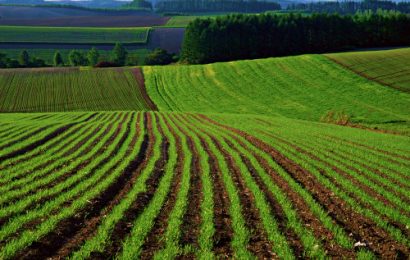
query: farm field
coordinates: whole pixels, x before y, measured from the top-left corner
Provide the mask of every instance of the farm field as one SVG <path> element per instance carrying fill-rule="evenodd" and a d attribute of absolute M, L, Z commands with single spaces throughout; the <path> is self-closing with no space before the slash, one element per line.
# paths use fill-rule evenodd
<path fill-rule="evenodd" d="M 145 44 L 148 40 L 150 27 L 128 28 L 104 28 L 70 27 L 46 27 L 24 26 L 0 26 L 0 43 L 49 43 L 82 44 L 110 44 L 118 42 L 125 43 L 140 43 Z"/>
<path fill-rule="evenodd" d="M 60 52 L 61 55 L 65 64 L 68 64 L 68 55 L 72 49 L 59 49 L 61 48 L 55 49 L 56 48 L 51 49 L 37 48 L 38 49 L 28 48 L 4 49 L 0 48 L 0 53 L 6 54 L 10 58 L 14 59 L 18 59 L 22 51 L 27 50 L 30 56 L 39 58 L 44 60 L 48 64 L 53 64 L 54 56 L 56 51 Z M 133 50 L 126 47 L 127 49 L 129 59 L 136 60 L 138 61 L 139 65 L 144 65 L 145 59 L 149 52 L 149 49 L 137 49 Z M 112 54 L 112 50 L 104 50 L 97 47 L 101 60 L 109 60 Z M 72 48 L 81 52 L 87 52 L 90 50 L 84 49 L 76 49 L 76 45 Z"/>
<path fill-rule="evenodd" d="M 352 71 L 325 55 L 303 55 L 299 56 L 190 66 L 186 65 L 92 69 L 85 68 L 3 69 L 0 75 L 0 259 L 262 259 L 409 259 L 410 252 L 410 94 L 387 86 Z M 349 122 L 344 125 L 332 120 L 333 115 Z M 380 63 L 391 66 L 390 59 L 380 59 Z"/>
<path fill-rule="evenodd" d="M 410 48 L 403 48 L 401 49 L 374 51 L 348 52 L 344 53 L 331 54 L 327 56 L 360 75 L 386 85 L 409 93 L 410 91 Z"/>
<path fill-rule="evenodd" d="M 410 96 L 397 90 L 388 88 L 359 76 L 321 55 L 304 55 L 302 56 L 222 63 L 207 65 L 156 67 L 144 67 L 145 82 L 148 93 L 158 107 L 160 111 L 168 111 L 214 113 L 256 114 L 282 116 L 290 118 L 318 121 L 329 113 L 340 113 L 348 116 L 353 123 L 371 124 L 393 122 L 402 122 L 408 125 L 410 117 Z"/>
<path fill-rule="evenodd" d="M 366 259 L 377 257 L 390 258 L 407 258 L 410 254 L 410 241 L 407 227 L 410 223 L 409 194 L 410 141 L 408 137 L 384 134 L 332 125 L 269 116 L 154 112 L 90 112 L 80 113 L 3 114 L 0 118 L 0 206 L 0 258 L 58 259 L 69 257 L 76 259 L 109 259 L 194 257 L 208 259 L 213 257 L 244 258 L 311 258 L 340 257 Z"/>
<path fill-rule="evenodd" d="M 51 69 L 36 69 L 0 70 L 0 112 L 31 112 L 74 111 L 129 110 L 151 110 L 153 106 L 143 89 L 143 83 L 141 83 L 142 75 L 140 69 L 129 69 L 123 68 L 94 70 L 90 69 L 67 68 Z"/>
<path fill-rule="evenodd" d="M 219 14 L 221 15 L 215 14 L 204 14 L 202 15 L 190 15 L 182 16 L 184 15 L 176 16 L 171 16 L 170 18 L 167 22 L 163 27 L 187 27 L 189 23 L 193 21 L 198 18 L 213 18 L 224 15 L 225 14 Z"/>
<path fill-rule="evenodd" d="M 75 8 L 49 7 L 12 6 L 0 6 L 0 25 L 29 26 L 43 26 L 94 27 L 142 27 L 161 26 L 167 23 L 170 17 L 165 17 L 149 13 L 144 13 L 136 11 L 126 10 L 84 10 Z"/>

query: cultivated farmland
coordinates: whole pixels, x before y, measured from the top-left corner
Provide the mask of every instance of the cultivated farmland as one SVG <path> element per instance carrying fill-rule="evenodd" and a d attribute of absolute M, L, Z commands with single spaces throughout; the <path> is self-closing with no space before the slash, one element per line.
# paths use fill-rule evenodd
<path fill-rule="evenodd" d="M 90 113 L 4 114 L 0 119 L 0 191 L 0 258 L 74 258 L 105 259 L 196 257 L 206 259 L 214 257 L 247 258 L 253 257 L 281 259 L 339 257 L 369 259 L 375 256 L 389 258 L 409 256 L 409 192 L 410 143 L 408 137 L 389 135 L 330 125 L 272 117 L 216 114 L 210 115 L 178 113 L 106 112 Z"/>
<path fill-rule="evenodd" d="M 330 58 L 362 76 L 400 90 L 406 92 L 410 92 L 410 48 L 403 48 L 394 50 L 372 51 L 352 52 L 332 54 L 326 55 Z"/>
<path fill-rule="evenodd" d="M 49 43 L 82 44 L 110 44 L 118 42 L 127 43 L 147 43 L 149 34 L 150 27 L 128 28 L 104 28 L 70 27 L 45 27 L 23 26 L 0 26 L 0 43 Z"/>
<path fill-rule="evenodd" d="M 254 114 L 277 115 L 299 119 L 318 121 L 329 112 L 342 113 L 348 115 L 353 122 L 368 123 L 384 123 L 394 121 L 410 121 L 410 95 L 386 87 L 361 77 L 326 58 L 320 55 L 305 55 L 303 56 L 222 63 L 207 65 L 160 67 L 144 67 L 147 91 L 160 110 L 165 111 Z"/>
<path fill-rule="evenodd" d="M 116 69 L 81 70 L 77 68 L 62 68 L 60 69 L 34 69 L 6 70 L 0 71 L 0 112 L 28 112 L 33 111 L 37 112 L 66 111 L 98 111 L 121 110 L 150 110 L 155 108 L 147 96 L 143 87 L 142 75 L 140 69 L 124 69 L 120 68 Z"/>
<path fill-rule="evenodd" d="M 410 126 L 410 95 L 360 76 L 322 55 L 305 55 L 293 57 L 211 64 L 212 65 L 98 69 L 84 68 L 13 69 L 0 71 L 0 138 L 0 259 L 173 259 L 177 258 L 214 259 L 328 259 L 408 259 L 410 255 Z M 340 127 L 330 116 L 339 115 L 348 121 Z M 395 134 L 381 133 L 380 129 L 394 131 Z"/>

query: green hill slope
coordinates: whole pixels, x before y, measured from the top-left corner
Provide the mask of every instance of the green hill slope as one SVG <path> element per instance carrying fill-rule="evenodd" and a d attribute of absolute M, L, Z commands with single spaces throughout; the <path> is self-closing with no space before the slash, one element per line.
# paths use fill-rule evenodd
<path fill-rule="evenodd" d="M 352 52 L 332 54 L 326 55 L 330 58 L 357 73 L 370 79 L 406 92 L 410 92 L 410 48 L 404 48 L 402 49 L 375 51 Z"/>
<path fill-rule="evenodd" d="M 379 123 L 395 121 L 406 121 L 410 120 L 410 95 L 390 88 L 386 88 L 357 75 L 321 55 L 306 55 L 294 57 L 277 58 L 249 61 L 244 61 L 197 66 L 149 67 L 144 68 L 147 90 L 149 94 L 160 110 L 167 111 L 181 111 L 200 112 L 278 115 L 292 118 L 318 121 L 329 113 L 340 113 L 350 116 L 353 122 L 370 123 Z"/>
<path fill-rule="evenodd" d="M 110 69 L 86 70 L 68 69 L 14 70 L 4 70 L 0 72 L 0 112 L 45 112 L 68 111 L 95 111 L 118 110 L 149 110 L 153 108 L 144 92 L 144 88 L 137 83 L 139 75 L 138 70 L 128 69 Z"/>

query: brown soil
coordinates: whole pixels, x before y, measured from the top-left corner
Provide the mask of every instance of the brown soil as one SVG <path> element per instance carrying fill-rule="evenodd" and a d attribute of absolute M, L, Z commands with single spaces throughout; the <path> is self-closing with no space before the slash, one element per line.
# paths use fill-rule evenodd
<path fill-rule="evenodd" d="M 324 227 L 322 223 L 311 211 L 302 197 L 292 189 L 286 181 L 280 177 L 281 176 L 271 168 L 266 160 L 246 148 L 246 145 L 235 135 L 231 133 L 231 137 L 241 146 L 253 155 L 266 172 L 271 176 L 273 180 L 292 202 L 292 204 L 306 227 L 312 230 L 313 234 L 321 241 L 326 251 L 329 256 L 342 258 L 343 257 L 354 258 L 354 252 L 343 248 L 333 241 L 334 235 L 329 230 Z M 272 213 L 278 221 L 278 226 L 281 231 L 281 233 L 285 235 L 295 255 L 296 256 L 302 258 L 304 255 L 302 242 L 295 232 L 286 225 L 287 220 L 282 208 L 256 171 L 249 159 L 242 155 L 241 157 L 259 187 L 264 193 L 268 203 L 272 209 Z M 226 140 L 230 147 L 236 147 L 228 140 Z M 210 122 L 200 120 L 206 124 Z M 238 149 L 234 148 L 238 153 L 239 153 Z"/>
<path fill-rule="evenodd" d="M 396 208 L 395 204 L 394 204 L 378 193 L 378 192 L 363 184 L 358 182 L 355 178 L 338 168 L 322 160 L 311 153 L 305 150 L 298 147 L 293 144 L 286 141 L 278 138 L 279 141 L 285 142 L 290 146 L 294 148 L 297 152 L 305 154 L 314 160 L 321 162 L 332 169 L 333 171 L 342 176 L 353 183 L 355 187 L 358 187 L 365 192 L 371 196 L 375 198 L 384 204 L 392 208 Z M 381 211 L 376 209 L 368 203 L 356 195 L 349 191 L 345 191 L 351 197 L 361 205 L 366 208 L 378 213 L 381 214 L 383 219 L 388 222 L 393 226 L 401 230 L 405 235 L 410 235 L 409 231 L 406 226 L 395 221 L 391 219 Z M 344 190 L 344 187 L 333 177 L 328 174 L 328 172 L 322 169 L 315 167 L 319 172 L 333 182 L 333 184 L 341 190 Z M 402 214 L 409 216 L 409 213 L 403 210 L 400 210 Z M 276 138 L 275 135 L 271 137 Z M 272 134 L 267 134 L 270 136 Z"/>
<path fill-rule="evenodd" d="M 148 94 L 146 90 L 145 81 L 143 73 L 141 68 L 138 68 L 133 70 L 134 75 L 138 84 L 138 86 L 140 90 L 140 92 L 146 104 L 149 109 L 154 111 L 158 111 L 158 110 L 155 104 L 151 99 Z"/>
<path fill-rule="evenodd" d="M 179 242 L 183 246 L 190 246 L 194 248 L 199 248 L 198 239 L 200 231 L 201 221 L 201 213 L 200 206 L 202 203 L 203 197 L 201 177 L 200 156 L 198 151 L 193 141 L 189 136 L 189 134 L 176 123 L 177 128 L 186 136 L 189 148 L 192 153 L 190 186 L 188 193 L 188 202 L 187 209 L 184 216 L 183 221 L 181 228 L 181 237 Z"/>
<path fill-rule="evenodd" d="M 213 251 L 218 258 L 229 259 L 233 257 L 233 251 L 231 245 L 233 237 L 232 220 L 229 212 L 230 202 L 225 186 L 223 182 L 217 158 L 212 152 L 207 142 L 200 136 L 198 136 L 202 146 L 209 156 L 208 160 L 213 186 L 214 212 L 213 211 L 214 219 L 214 225 L 215 231 L 213 239 L 214 240 Z M 185 121 L 187 120 L 185 115 L 179 115 L 176 117 Z M 189 123 L 185 126 L 195 133 L 197 129 L 193 129 Z"/>
<path fill-rule="evenodd" d="M 369 166 L 362 162 L 355 159 L 354 163 L 370 171 L 379 175 L 385 179 L 386 179 L 398 186 L 404 188 L 410 188 L 410 183 L 406 183 L 400 182 L 379 169 Z M 326 149 L 327 151 L 328 152 L 333 154 L 343 160 L 349 161 L 347 160 L 353 160 L 350 158 L 354 158 L 354 155 L 344 152 L 343 153 L 335 151 L 331 149 Z M 361 172 L 361 170 L 355 168 L 344 163 L 339 160 L 337 160 L 338 162 L 343 164 L 347 167 L 353 170 Z M 396 172 L 395 173 L 404 178 L 406 177 L 401 174 Z M 389 174 L 393 172 L 389 170 Z M 384 185 L 380 183 L 379 185 Z M 348 156 L 346 155 L 350 155 L 350 157 Z"/>
<path fill-rule="evenodd" d="M 22 259 L 45 259 L 53 256 L 61 251 L 62 254 L 69 254 L 68 250 L 61 250 L 65 248 L 69 249 L 76 246 L 72 244 L 78 245 L 78 241 L 73 241 L 72 238 L 76 238 L 77 232 L 85 232 L 84 228 L 89 228 L 85 224 L 95 225 L 100 221 L 98 217 L 106 205 L 113 207 L 117 204 L 116 197 L 124 188 L 132 177 L 132 171 L 126 171 L 121 175 L 115 181 L 96 198 L 90 201 L 89 205 L 74 215 L 60 222 L 56 228 L 51 232 L 38 241 L 33 243 L 19 254 L 17 258 Z M 132 126 L 131 127 L 131 120 L 127 127 L 127 131 L 122 138 L 118 147 L 110 156 L 111 159 L 123 144 Z M 108 172 L 110 172 L 120 163 L 116 163 Z M 135 144 L 137 136 L 135 136 L 131 142 Z M 128 155 L 131 151 L 129 149 L 127 153 Z M 74 197 L 71 201 L 75 201 Z"/>
<path fill-rule="evenodd" d="M 67 257 L 73 251 L 77 249 L 87 240 L 94 235 L 98 227 L 101 223 L 106 215 L 108 215 L 116 205 L 118 205 L 130 190 L 138 178 L 140 173 L 138 169 L 146 156 L 147 148 L 149 140 L 148 139 L 148 135 L 146 134 L 142 143 L 138 154 L 134 160 L 130 162 L 119 180 L 118 180 L 116 185 L 121 186 L 123 189 L 117 188 L 119 191 L 111 201 L 108 201 L 104 209 L 97 215 L 97 214 L 92 217 L 87 217 L 83 224 L 83 226 L 74 236 L 67 238 L 64 244 L 54 255 L 49 258 L 54 259 L 61 259 Z M 134 147 L 140 130 L 137 130 L 137 135 L 132 141 L 131 147 Z M 142 126 L 137 125 L 138 128 L 142 127 L 146 127 L 147 123 L 146 116 L 144 118 L 144 125 Z M 137 120 L 139 123 L 139 118 L 141 115 L 140 113 Z"/>
<path fill-rule="evenodd" d="M 80 122 L 76 122 L 78 123 L 74 123 L 68 124 L 54 131 L 43 138 L 20 149 L 12 152 L 8 154 L 1 156 L 0 157 L 0 162 L 1 162 L 8 159 L 14 158 L 18 156 L 22 155 L 44 144 L 58 136 L 71 128 L 77 124 L 82 123 Z M 90 120 L 95 117 L 98 113 L 95 113 L 90 116 L 81 122 L 85 122 Z"/>
<path fill-rule="evenodd" d="M 260 215 L 259 211 L 255 205 L 255 199 L 252 193 L 245 184 L 243 179 L 241 175 L 241 170 L 237 165 L 234 160 L 227 151 L 223 148 L 221 144 L 215 137 L 211 137 L 214 143 L 223 155 L 227 163 L 230 170 L 232 179 L 234 182 L 238 192 L 240 199 L 242 208 L 242 212 L 245 220 L 246 225 L 250 231 L 250 238 L 248 246 L 248 250 L 259 259 L 272 259 L 277 257 L 273 252 L 271 243 L 268 238 L 259 215 Z"/>
<path fill-rule="evenodd" d="M 396 207 L 395 204 L 387 199 L 378 192 L 372 188 L 365 185 L 349 174 L 337 167 L 333 165 L 328 162 L 321 159 L 315 155 L 308 151 L 299 147 L 294 144 L 272 134 L 264 132 L 264 134 L 280 142 L 284 143 L 289 146 L 296 150 L 297 152 L 305 154 L 312 159 L 321 163 L 332 169 L 332 171 L 336 172 L 337 174 L 342 176 L 353 183 L 355 187 L 359 187 L 360 189 L 364 191 L 368 194 L 384 204 L 391 207 Z M 333 178 L 326 174 L 327 177 L 335 182 L 338 182 Z M 363 174 L 361 172 L 352 167 L 355 172 L 359 174 Z M 360 202 L 360 197 L 356 199 Z M 403 212 L 404 215 L 409 213 Z M 375 182 L 374 179 L 370 181 Z"/>
<path fill-rule="evenodd" d="M 166 231 L 168 225 L 168 221 L 171 213 L 175 205 L 177 198 L 178 192 L 180 189 L 183 169 L 184 159 L 185 161 L 184 155 L 182 151 L 182 145 L 181 140 L 169 124 L 167 119 L 163 118 L 168 128 L 176 140 L 177 154 L 177 164 L 175 170 L 174 169 L 175 174 L 172 181 L 171 188 L 165 203 L 162 207 L 160 212 L 156 219 L 153 227 L 149 233 L 142 248 L 142 251 L 140 257 L 142 259 L 152 259 L 156 253 L 164 247 L 164 242 L 162 239 Z"/>
<path fill-rule="evenodd" d="M 69 172 L 64 174 L 58 178 L 57 178 L 51 182 L 39 187 L 44 190 L 45 189 L 51 188 L 60 183 L 64 181 L 71 176 L 83 168 L 93 160 L 91 159 L 83 162 L 79 165 Z M 107 132 L 109 132 L 112 127 L 111 123 L 104 132 L 98 136 L 96 140 L 79 155 L 71 161 L 74 161 L 79 158 L 88 153 L 100 140 Z M 97 156 L 103 153 L 107 146 L 113 142 L 119 133 L 121 126 L 117 128 L 115 133 L 111 136 L 107 142 L 105 147 L 102 148 L 94 155 Z M 38 205 L 59 195 L 59 194 L 47 197 L 46 197 L 39 201 L 34 204 L 25 209 L 27 210 L 32 209 Z M 53 173 L 62 169 L 67 166 L 63 164 L 55 168 L 50 170 L 38 178 L 41 178 L 47 176 Z M 21 196 L 9 201 L 9 202 L 3 204 L 3 207 L 13 203 L 21 198 L 22 194 Z M 25 194 L 25 196 L 30 195 L 35 193 L 37 191 L 31 191 Z M 120 124 L 121 125 L 123 124 L 127 117 L 124 116 Z M 73 183 L 71 187 L 82 181 L 77 179 L 77 182 Z M 40 166 L 35 168 L 35 170 L 41 169 Z M 99 167 L 95 167 L 97 168 L 92 169 L 92 173 L 93 172 Z M 5 219 L 0 219 L 1 224 Z M 20 179 L 20 177 L 14 179 L 16 180 Z M 38 179 L 36 177 L 33 181 Z"/>
<path fill-rule="evenodd" d="M 380 228 L 371 220 L 358 213 L 348 206 L 345 201 L 335 195 L 332 191 L 321 185 L 314 175 L 291 160 L 283 155 L 271 146 L 256 138 L 242 131 L 219 123 L 210 119 L 203 115 L 201 115 L 202 118 L 218 126 L 223 127 L 243 137 L 263 151 L 271 155 L 274 160 L 307 190 L 311 193 L 314 197 L 328 212 L 331 217 L 339 223 L 344 225 L 344 228 L 354 236 L 357 241 L 364 242 L 369 249 L 373 251 L 378 255 L 384 258 L 408 258 L 410 255 L 410 249 L 391 238 L 389 234 L 384 229 Z"/>
<path fill-rule="evenodd" d="M 37 156 L 44 153 L 48 150 L 49 147 L 52 147 L 61 141 L 57 140 L 49 144 L 43 149 L 37 153 L 34 154 L 28 157 L 19 159 L 14 161 L 7 165 L 2 168 L 0 166 L 0 170 L 9 168 L 19 163 L 28 161 Z M 46 161 L 33 169 L 32 168 L 32 172 L 36 171 L 43 168 L 51 163 L 52 163 L 51 159 L 50 161 Z M 118 114 L 118 115 L 113 113 L 109 119 L 106 121 L 111 121 L 114 119 L 115 115 L 117 115 L 117 120 L 121 119 L 120 118 L 121 114 Z M 107 126 L 107 127 L 104 132 L 103 137 L 112 127 L 113 123 L 112 123 Z M 88 128 L 87 129 L 91 128 L 93 126 L 88 126 Z M 87 148 L 86 151 L 90 151 Z M 85 154 L 81 153 L 81 156 Z M 96 145 L 94 143 L 92 146 Z"/>

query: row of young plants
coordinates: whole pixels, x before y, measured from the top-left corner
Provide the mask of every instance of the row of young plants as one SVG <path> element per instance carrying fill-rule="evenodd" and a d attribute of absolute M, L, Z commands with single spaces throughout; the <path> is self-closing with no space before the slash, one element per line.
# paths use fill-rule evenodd
<path fill-rule="evenodd" d="M 71 216 L 84 207 L 118 177 L 124 168 L 124 164 L 127 163 L 129 146 L 133 138 L 136 134 L 136 130 L 133 126 L 137 123 L 135 114 L 128 114 L 127 119 L 124 124 L 115 136 L 113 142 L 104 147 L 105 142 L 102 142 L 102 153 L 97 156 L 91 156 L 89 163 L 79 170 L 76 174 L 69 178 L 64 182 L 38 193 L 35 196 L 41 195 L 46 196 L 54 193 L 54 198 L 50 198 L 40 207 L 31 209 L 22 214 L 12 218 L 1 229 L 1 240 L 13 234 L 31 220 L 47 217 L 38 225 L 33 229 L 26 230 L 16 237 L 12 237 L 0 251 L 1 258 L 10 258 L 34 242 L 52 231 L 60 221 Z M 82 180 L 82 176 L 87 177 L 70 188 L 56 193 L 61 187 L 74 181 L 73 178 Z M 65 204 L 69 206 L 61 208 Z M 68 200 L 73 202 L 67 204 Z M 115 128 L 119 127 L 118 122 Z"/>

